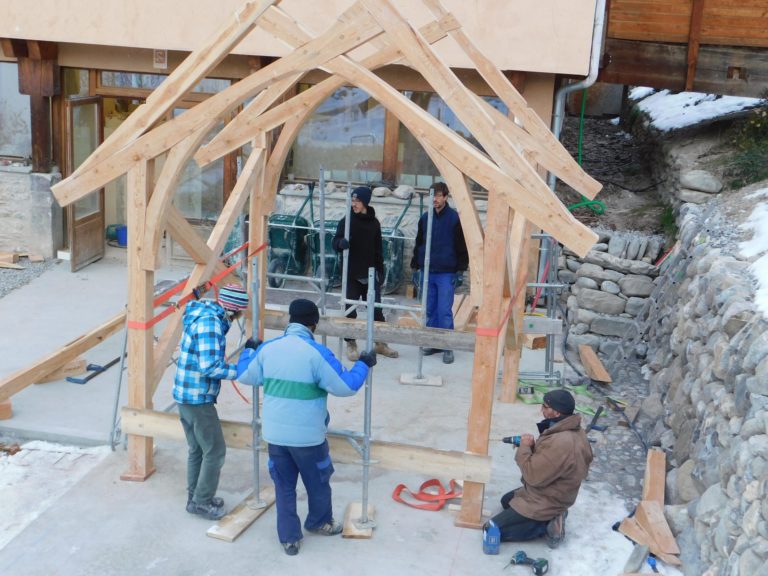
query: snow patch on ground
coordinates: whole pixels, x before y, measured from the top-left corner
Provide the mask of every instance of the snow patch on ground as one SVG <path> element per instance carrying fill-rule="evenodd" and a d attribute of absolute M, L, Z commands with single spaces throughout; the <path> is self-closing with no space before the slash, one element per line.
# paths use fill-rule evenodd
<path fill-rule="evenodd" d="M 761 103 L 761 99 L 718 95 L 689 92 L 673 93 L 668 90 L 662 90 L 654 93 L 652 88 L 636 87 L 630 93 L 630 99 L 637 101 L 638 108 L 649 116 L 652 126 L 662 131 L 667 131 L 693 125 L 702 122 L 754 107 Z"/>
<path fill-rule="evenodd" d="M 110 451 L 109 447 L 83 448 L 65 446 L 39 441 L 33 441 L 23 445 L 21 450 L 12 456 L 5 454 L 0 457 L 0 510 L 2 510 L 2 523 L 0 523 L 0 550 L 4 547 L 98 464 Z"/>
<path fill-rule="evenodd" d="M 742 225 L 743 229 L 752 230 L 752 238 L 740 244 L 741 255 L 752 260 L 751 269 L 758 281 L 758 287 L 756 291 L 755 305 L 768 318 L 768 188 L 763 188 L 749 195 L 750 199 L 762 199 L 755 206 L 746 222 Z"/>

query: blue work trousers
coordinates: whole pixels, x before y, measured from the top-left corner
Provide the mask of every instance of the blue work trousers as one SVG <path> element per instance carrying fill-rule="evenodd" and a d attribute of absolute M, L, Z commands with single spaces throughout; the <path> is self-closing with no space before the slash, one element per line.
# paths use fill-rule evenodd
<path fill-rule="evenodd" d="M 325 440 L 322 444 L 309 447 L 294 447 L 271 444 L 268 445 L 269 460 L 268 465 L 270 474 L 275 485 L 278 536 L 281 543 L 298 542 L 303 538 L 301 524 L 297 511 L 296 500 L 297 496 L 296 489 L 298 476 L 300 475 L 308 496 L 308 514 L 303 526 L 309 530 L 319 528 L 333 519 L 330 480 L 334 470 L 330 456 L 328 444 Z"/>
<path fill-rule="evenodd" d="M 428 282 L 427 313 L 427 326 L 436 328 L 453 329 L 454 325 L 452 310 L 454 299 L 454 279 L 456 275 L 453 273 L 434 273 L 430 272 Z"/>

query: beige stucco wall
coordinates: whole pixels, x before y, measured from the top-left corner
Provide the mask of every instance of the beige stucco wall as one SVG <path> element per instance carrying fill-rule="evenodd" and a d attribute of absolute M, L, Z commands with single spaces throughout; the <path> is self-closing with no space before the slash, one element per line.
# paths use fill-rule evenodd
<path fill-rule="evenodd" d="M 45 0 L 3 0 L 0 21 L 0 37 L 45 40 L 71 43 L 190 51 L 199 46 L 236 13 L 243 0 Z M 595 0 L 442 0 L 444 6 L 458 18 L 466 32 L 500 69 L 583 75 L 587 74 Z M 283 0 L 279 6 L 298 19 L 310 32 L 318 33 L 327 28 L 341 12 L 352 4 L 354 0 Z M 235 53 L 256 55 L 281 56 L 289 51 L 286 46 L 269 35 L 256 30 L 235 49 Z M 396 7 L 415 25 L 421 25 L 430 19 L 429 13 L 418 0 L 392 0 Z M 450 39 L 438 43 L 438 51 L 451 67 L 470 67 L 470 62 Z"/>

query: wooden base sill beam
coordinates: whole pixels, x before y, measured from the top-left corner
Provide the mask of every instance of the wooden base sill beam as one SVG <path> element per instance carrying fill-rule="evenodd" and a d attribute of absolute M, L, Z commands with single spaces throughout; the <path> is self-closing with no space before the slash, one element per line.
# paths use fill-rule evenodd
<path fill-rule="evenodd" d="M 388 469 L 401 470 L 420 473 L 428 477 L 434 477 L 488 483 L 491 476 L 491 456 L 479 455 L 466 452 L 434 449 L 426 447 L 379 441 L 371 441 L 371 461 L 377 466 Z M 121 412 L 121 426 L 123 433 L 151 437 L 160 437 L 185 442 L 184 432 L 177 414 L 146 410 L 123 408 Z M 252 430 L 250 422 L 241 422 L 222 420 L 222 426 L 226 444 L 229 448 L 244 449 L 252 449 Z M 361 457 L 345 437 L 329 434 L 328 439 L 334 461 L 341 463 L 360 463 Z"/>

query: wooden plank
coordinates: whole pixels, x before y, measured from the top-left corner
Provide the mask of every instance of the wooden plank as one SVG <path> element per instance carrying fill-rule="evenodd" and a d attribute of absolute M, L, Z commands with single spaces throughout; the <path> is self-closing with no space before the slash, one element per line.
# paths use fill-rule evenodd
<path fill-rule="evenodd" d="M 9 399 L 4 401 L 0 402 L 0 420 L 4 420 L 11 419 L 13 414 L 12 409 L 12 403 Z"/>
<path fill-rule="evenodd" d="M 86 372 L 87 360 L 81 356 L 68 362 L 44 377 L 35 382 L 35 384 L 42 384 L 62 380 L 69 376 L 78 376 Z"/>
<path fill-rule="evenodd" d="M 430 477 L 454 478 L 458 480 L 469 480 L 486 483 L 491 479 L 491 458 L 486 455 L 458 451 L 440 450 L 419 446 L 373 440 L 371 444 L 371 458 L 375 465 L 383 468 L 415 472 Z M 124 433 L 137 435 L 166 438 L 185 443 L 184 433 L 178 414 L 172 414 L 150 410 L 142 410 L 124 407 L 121 412 L 121 425 Z M 251 450 L 253 446 L 253 437 L 251 423 L 222 420 L 222 429 L 226 444 L 229 448 Z M 354 447 L 350 445 L 347 437 L 329 433 L 328 440 L 334 462 L 353 464 L 359 464 L 362 458 Z"/>
<path fill-rule="evenodd" d="M 261 489 L 260 494 L 260 498 L 266 505 L 262 507 L 258 508 L 256 495 L 252 493 L 213 526 L 207 530 L 206 535 L 210 537 L 229 542 L 233 542 L 241 534 L 275 502 L 275 493 L 273 485 L 269 485 Z"/>
<path fill-rule="evenodd" d="M 467 424 L 467 450 L 479 454 L 487 454 L 494 392 L 499 360 L 498 349 L 500 334 L 477 335 L 472 376 L 472 395 Z M 498 193 L 491 192 L 489 196 L 484 250 L 483 255 L 485 270 L 505 270 L 511 213 Z M 503 317 L 502 305 L 504 280 L 504 274 L 485 274 L 483 280 L 482 304 L 478 313 L 478 327 L 488 330 L 498 327 Z M 476 482 L 466 482 L 463 490 L 462 509 L 455 521 L 457 525 L 467 527 L 480 527 L 482 520 L 481 514 L 484 497 L 484 484 Z"/>
<path fill-rule="evenodd" d="M 638 523 L 657 543 L 662 552 L 669 554 L 680 554 L 680 550 L 677 544 L 674 536 L 664 516 L 662 505 L 654 501 L 641 501 L 638 505 L 635 513 L 635 517 Z"/>
<path fill-rule="evenodd" d="M 346 507 L 343 523 L 342 537 L 356 539 L 368 539 L 372 537 L 373 527 L 361 528 L 357 527 L 355 523 L 362 517 L 362 502 L 352 502 Z M 375 520 L 375 509 L 374 505 L 369 503 L 367 509 L 367 515 L 369 520 Z"/>
<path fill-rule="evenodd" d="M 587 344 L 583 344 L 578 347 L 581 362 L 584 367 L 587 374 L 591 379 L 604 383 L 611 383 L 612 379 L 602 363 L 597 356 L 593 348 Z"/>
<path fill-rule="evenodd" d="M 20 369 L 0 380 L 0 401 L 6 400 L 18 392 L 49 374 L 102 342 L 125 325 L 125 314 L 121 313 L 95 329 L 75 339 L 61 348 L 45 356 L 30 366 Z"/>
<path fill-rule="evenodd" d="M 14 264 L 19 262 L 19 254 L 15 252 L 0 252 L 0 262 L 5 263 L 10 263 Z"/>
<path fill-rule="evenodd" d="M 646 467 L 643 485 L 642 501 L 655 501 L 663 507 L 665 502 L 666 461 L 665 453 L 661 450 L 655 449 L 648 450 Z"/>
<path fill-rule="evenodd" d="M 624 518 L 619 527 L 619 532 L 626 536 L 636 543 L 647 545 L 652 553 L 659 559 L 668 564 L 675 566 L 681 566 L 681 561 L 677 556 L 663 552 L 659 547 L 655 540 L 642 528 L 634 517 Z"/>
<path fill-rule="evenodd" d="M 77 177 L 73 175 L 53 186 L 51 190 L 61 206 L 66 206 L 124 174 L 138 161 L 158 156 L 214 118 L 223 118 L 248 98 L 252 97 L 269 85 L 286 76 L 318 67 L 338 54 L 342 54 L 357 47 L 382 31 L 369 17 L 354 21 L 336 24 L 301 48 L 263 68 L 204 101 L 174 119 L 164 123 L 131 143 L 124 146 L 109 157 L 101 160 Z"/>
<path fill-rule="evenodd" d="M 688 44 L 687 67 L 685 86 L 685 91 L 691 91 L 693 87 L 697 63 L 702 30 L 702 24 L 705 2 L 705 0 L 692 0 L 693 4 L 691 10 L 689 31 Z"/>
<path fill-rule="evenodd" d="M 70 178 L 75 178 L 139 137 L 158 120 L 164 116 L 173 106 L 217 65 L 252 31 L 258 20 L 267 9 L 280 0 L 262 0 L 258 2 L 254 1 L 246 1 L 219 30 L 215 32 L 210 38 L 184 60 L 152 94 L 147 98 L 146 102 L 130 115 L 81 165 Z"/>
<path fill-rule="evenodd" d="M 5 262 L 0 262 L 0 268 L 21 270 L 25 269 L 25 267 L 18 264 L 16 264 Z"/>

